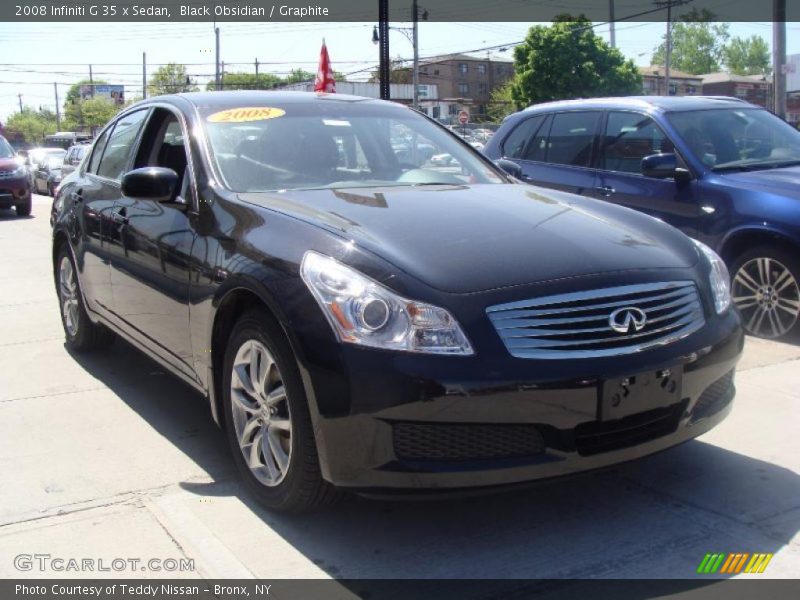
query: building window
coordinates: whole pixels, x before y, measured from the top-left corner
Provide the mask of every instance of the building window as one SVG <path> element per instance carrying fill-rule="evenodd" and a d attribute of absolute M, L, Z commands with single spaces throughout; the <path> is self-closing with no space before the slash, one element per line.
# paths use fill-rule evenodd
<path fill-rule="evenodd" d="M 484 96 L 488 94 L 488 85 L 485 83 L 480 83 L 478 87 L 479 87 L 479 94 Z"/>
<path fill-rule="evenodd" d="M 428 74 L 428 70 L 427 67 L 423 67 L 420 69 L 420 73 L 426 75 Z"/>
<path fill-rule="evenodd" d="M 459 111 L 458 106 L 459 105 L 453 104 L 449 104 L 448 109 L 449 115 L 457 115 Z"/>
<path fill-rule="evenodd" d="M 670 83 L 669 88 L 669 90 L 668 94 L 671 95 L 677 95 L 677 91 L 678 89 L 677 84 L 673 83 Z"/>
<path fill-rule="evenodd" d="M 465 74 L 468 72 L 468 64 L 466 63 L 459 63 L 459 69 L 460 73 Z"/>
<path fill-rule="evenodd" d="M 465 94 L 469 93 L 469 84 L 467 83 L 459 83 L 458 86 L 458 90 L 460 94 Z"/>
<path fill-rule="evenodd" d="M 438 76 L 440 72 L 438 69 L 435 69 L 433 74 Z"/>
<path fill-rule="evenodd" d="M 686 87 L 686 91 L 687 95 L 692 95 L 696 93 L 696 87 L 693 85 L 687 85 Z"/>
<path fill-rule="evenodd" d="M 480 63 L 479 65 L 478 63 L 477 69 L 478 73 L 482 75 L 486 74 L 486 65 L 482 63 Z"/>
<path fill-rule="evenodd" d="M 440 118 L 441 112 L 441 110 L 439 106 L 434 106 L 432 109 L 432 116 L 435 120 L 436 119 Z"/>
<path fill-rule="evenodd" d="M 498 75 L 503 75 L 505 72 L 505 66 L 503 65 L 497 65 L 496 71 Z"/>

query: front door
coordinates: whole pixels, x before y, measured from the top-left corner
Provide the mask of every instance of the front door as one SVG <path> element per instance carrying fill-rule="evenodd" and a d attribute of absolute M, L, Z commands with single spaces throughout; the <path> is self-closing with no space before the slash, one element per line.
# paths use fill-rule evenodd
<path fill-rule="evenodd" d="M 673 144 L 651 117 L 637 112 L 612 111 L 608 113 L 601 141 L 597 173 L 598 179 L 594 197 L 638 210 L 667 222 L 691 236 L 696 237 L 699 217 L 695 181 L 677 182 L 674 178 L 662 179 L 644 176 L 641 172 L 641 161 L 644 156 L 666 152 L 672 153 L 676 152 Z"/>
<path fill-rule="evenodd" d="M 176 116 L 167 108 L 155 108 L 145 128 L 132 167 L 159 166 L 175 169 L 182 184 L 174 202 L 158 202 L 147 199 L 123 196 L 116 202 L 113 213 L 120 230 L 120 251 L 112 261 L 111 278 L 115 308 L 119 316 L 138 338 L 166 360 L 189 376 L 193 376 L 189 313 L 190 257 L 194 234 L 188 214 L 190 191 L 184 142 L 186 137 Z"/>

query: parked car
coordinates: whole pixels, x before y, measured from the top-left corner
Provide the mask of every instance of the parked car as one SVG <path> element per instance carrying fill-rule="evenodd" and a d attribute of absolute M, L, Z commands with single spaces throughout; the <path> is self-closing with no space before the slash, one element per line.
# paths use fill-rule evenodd
<path fill-rule="evenodd" d="M 28 150 L 21 151 L 20 155 L 24 157 L 25 163 L 28 169 L 30 184 L 31 188 L 34 188 L 33 174 L 41 161 L 46 155 L 54 154 L 63 156 L 64 152 L 63 148 L 53 147 L 36 147 Z"/>
<path fill-rule="evenodd" d="M 225 431 L 238 469 L 259 501 L 276 509 L 302 512 L 336 498 L 338 490 L 438 490 L 493 486 L 564 475 L 617 463 L 674 446 L 708 431 L 729 413 L 734 392 L 733 373 L 744 342 L 738 314 L 730 308 L 727 271 L 711 249 L 640 213 L 573 195 L 516 184 L 489 161 L 430 120 L 399 104 L 346 96 L 275 92 L 215 92 L 157 96 L 124 109 L 101 133 L 90 155 L 59 189 L 53 233 L 54 278 L 68 347 L 76 352 L 100 348 L 117 333 L 204 395 Z M 459 168 L 404 165 L 395 153 L 393 135 L 409 135 L 454 158 Z M 355 151 L 357 167 L 346 162 L 336 140 Z M 260 131 L 236 129 L 244 121 Z"/>
<path fill-rule="evenodd" d="M 28 172 L 24 158 L 18 155 L 4 137 L 0 136 L 0 208 L 4 209 L 15 208 L 17 216 L 26 216 L 30 214 L 32 209 L 32 198 Z"/>
<path fill-rule="evenodd" d="M 65 152 L 63 150 L 61 154 L 51 153 L 46 155 L 36 166 L 33 174 L 34 192 L 54 196 L 55 190 L 60 183 L 62 178 L 62 170 Z"/>
<path fill-rule="evenodd" d="M 610 98 L 560 102 L 537 105 L 508 117 L 484 150 L 488 158 L 512 160 L 523 181 L 608 201 L 642 211 L 671 224 L 711 247 L 723 257 L 732 274 L 733 297 L 748 332 L 762 337 L 780 338 L 800 329 L 800 228 L 800 132 L 763 109 L 733 98 L 673 97 L 642 97 L 638 98 Z"/>
<path fill-rule="evenodd" d="M 78 166 L 85 156 L 91 145 L 87 143 L 82 143 L 71 146 L 67 151 L 64 157 L 61 171 L 62 177 L 65 177 L 74 171 L 77 166 Z"/>

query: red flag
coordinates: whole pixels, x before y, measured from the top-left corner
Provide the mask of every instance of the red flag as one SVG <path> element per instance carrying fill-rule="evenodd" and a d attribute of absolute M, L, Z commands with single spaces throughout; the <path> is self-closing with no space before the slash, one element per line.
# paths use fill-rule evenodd
<path fill-rule="evenodd" d="M 315 80 L 314 91 L 319 92 L 336 93 L 335 82 L 326 45 L 323 39 L 323 43 L 321 48 L 319 65 Z"/>

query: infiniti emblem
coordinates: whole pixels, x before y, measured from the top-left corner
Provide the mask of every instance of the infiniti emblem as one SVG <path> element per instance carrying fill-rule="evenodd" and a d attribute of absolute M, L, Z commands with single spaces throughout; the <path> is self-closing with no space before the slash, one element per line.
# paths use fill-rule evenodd
<path fill-rule="evenodd" d="M 647 316 L 641 309 L 634 307 L 623 307 L 612 312 L 609 317 L 609 324 L 612 330 L 624 334 L 628 334 L 640 331 L 643 329 L 647 321 Z"/>

